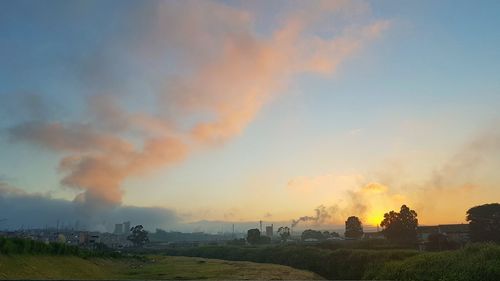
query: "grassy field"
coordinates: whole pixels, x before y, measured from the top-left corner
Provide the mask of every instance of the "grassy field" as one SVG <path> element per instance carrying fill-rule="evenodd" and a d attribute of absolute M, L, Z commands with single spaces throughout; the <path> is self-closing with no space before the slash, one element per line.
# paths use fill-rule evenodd
<path fill-rule="evenodd" d="M 291 268 L 286 266 L 245 262 L 240 262 L 198 258 L 178 257 L 154 256 L 142 261 L 137 259 L 127 258 L 110 259 L 100 258 L 85 259 L 73 256 L 52 256 L 20 255 L 4 256 L 0 255 L 0 279 L 106 279 L 147 279 L 151 280 L 172 279 L 262 279 L 287 280 L 322 279 L 317 275 L 310 272 Z"/>

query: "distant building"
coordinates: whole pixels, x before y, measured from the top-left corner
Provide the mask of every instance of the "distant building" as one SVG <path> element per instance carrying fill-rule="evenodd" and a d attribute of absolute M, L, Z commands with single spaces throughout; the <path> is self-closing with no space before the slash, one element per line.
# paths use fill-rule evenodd
<path fill-rule="evenodd" d="M 418 226 L 417 231 L 417 236 L 419 240 L 423 241 L 427 241 L 430 235 L 439 233 L 439 226 L 437 225 L 435 226 Z"/>
<path fill-rule="evenodd" d="M 89 238 L 88 242 L 91 247 L 95 247 L 95 245 L 101 242 L 100 237 L 98 233 L 94 233 L 90 235 L 89 234 Z"/>
<path fill-rule="evenodd" d="M 123 234 L 124 233 L 123 230 L 123 224 L 115 224 L 115 228 L 113 233 L 119 235 L 119 234 Z"/>
<path fill-rule="evenodd" d="M 419 226 L 417 229 L 417 235 L 420 241 L 427 241 L 430 235 L 435 234 L 441 234 L 445 235 L 452 241 L 460 243 L 464 243 L 470 241 L 470 235 L 469 237 L 470 232 L 468 224 L 445 224 L 447 225 L 425 226 Z"/>
<path fill-rule="evenodd" d="M 377 231 L 375 232 L 364 232 L 363 235 L 363 239 L 385 239 L 385 237 L 381 231 Z"/>
<path fill-rule="evenodd" d="M 123 233 L 125 234 L 129 234 L 130 232 L 131 227 L 130 226 L 130 221 L 126 221 L 128 222 L 124 222 L 123 225 Z"/>
<path fill-rule="evenodd" d="M 270 226 L 266 226 L 266 236 L 270 237 L 271 239 L 273 236 L 273 224 Z"/>
<path fill-rule="evenodd" d="M 89 235 L 88 232 L 80 232 L 79 235 L 79 243 L 80 245 L 84 245 L 88 244 L 89 239 Z"/>

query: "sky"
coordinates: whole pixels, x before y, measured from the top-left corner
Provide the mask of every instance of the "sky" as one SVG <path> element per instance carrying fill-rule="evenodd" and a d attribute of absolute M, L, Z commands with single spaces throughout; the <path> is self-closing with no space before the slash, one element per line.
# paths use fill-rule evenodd
<path fill-rule="evenodd" d="M 302 227 L 324 228 L 343 224 L 348 215 L 358 215 L 366 226 L 376 226 L 385 213 L 406 204 L 417 211 L 420 224 L 464 223 L 466 210 L 476 205 L 500 201 L 500 81 L 497 76 L 500 65 L 500 1 L 127 1 L 0 1 L 0 218 L 7 218 L 4 227 L 37 226 L 79 220 L 92 227 L 103 230 L 119 220 L 133 220 L 154 228 L 179 229 L 197 222 L 240 223 L 263 221 L 288 224 L 297 219 Z"/>

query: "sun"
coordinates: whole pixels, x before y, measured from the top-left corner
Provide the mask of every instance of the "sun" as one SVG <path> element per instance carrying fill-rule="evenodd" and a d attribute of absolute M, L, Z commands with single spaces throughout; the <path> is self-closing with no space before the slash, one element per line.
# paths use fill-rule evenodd
<path fill-rule="evenodd" d="M 382 211 L 372 211 L 366 216 L 365 221 L 366 219 L 365 224 L 372 226 L 376 226 L 380 225 L 381 221 L 382 221 L 384 216 L 384 212 Z"/>

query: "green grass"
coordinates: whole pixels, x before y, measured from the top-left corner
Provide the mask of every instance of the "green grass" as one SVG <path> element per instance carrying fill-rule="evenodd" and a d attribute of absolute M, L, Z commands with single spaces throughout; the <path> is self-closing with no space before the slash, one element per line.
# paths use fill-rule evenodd
<path fill-rule="evenodd" d="M 408 258 L 401 261 L 397 261 L 389 262 L 380 268 L 373 268 L 371 272 L 366 273 L 365 278 L 372 279 L 399 280 L 408 280 L 431 281 L 435 280 L 444 281 L 496 281 L 500 280 L 500 246 L 492 244 L 473 244 L 459 250 L 434 253 L 425 253 Z"/>
<path fill-rule="evenodd" d="M 286 266 L 267 264 L 260 264 L 249 262 L 238 262 L 199 258 L 179 257 L 153 256 L 143 260 L 128 258 L 93 258 L 85 259 L 73 256 L 14 255 L 8 256 L 0 254 L 0 279 L 86 279 L 90 280 L 103 279 L 146 279 L 153 280 L 178 279 L 182 280 L 191 279 L 264 279 L 272 280 L 293 279 L 297 280 L 312 279 L 322 279 L 317 275 L 310 272 L 291 268 Z"/>

